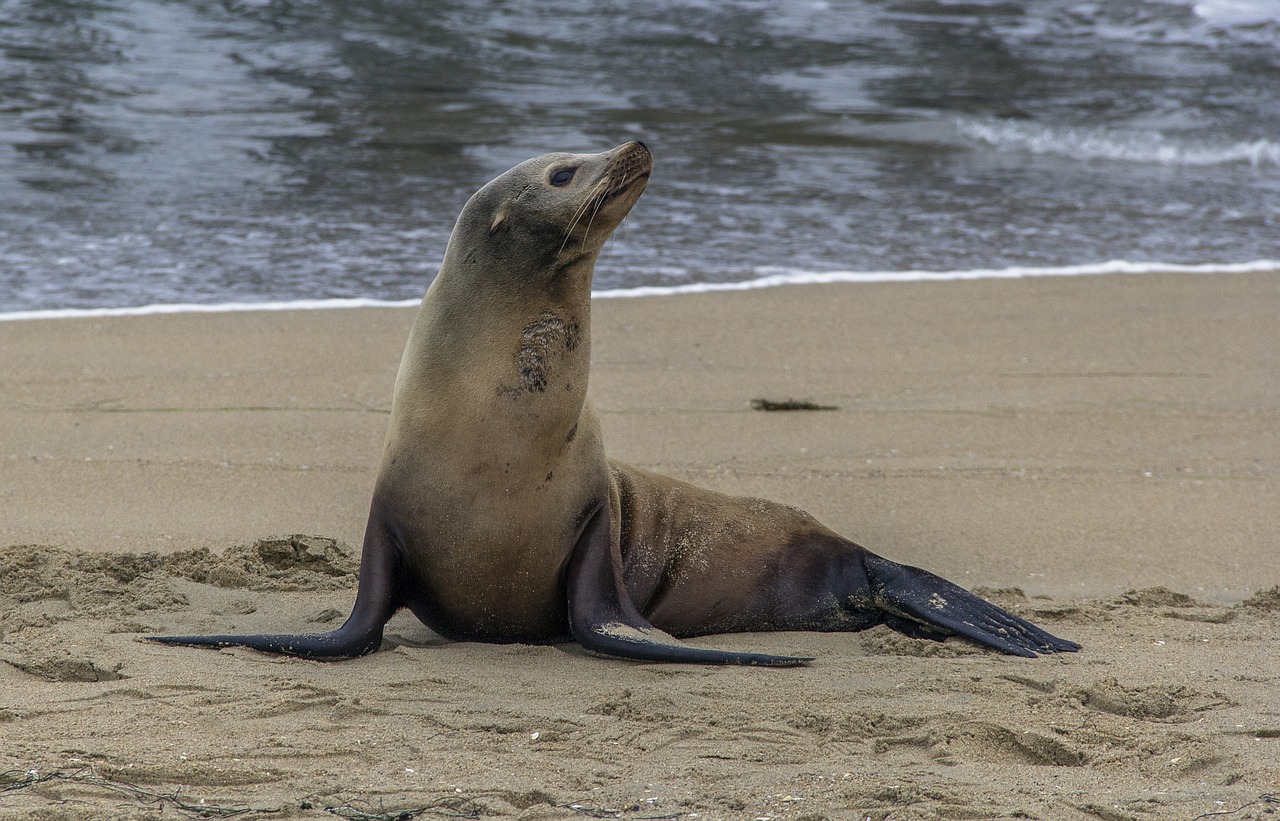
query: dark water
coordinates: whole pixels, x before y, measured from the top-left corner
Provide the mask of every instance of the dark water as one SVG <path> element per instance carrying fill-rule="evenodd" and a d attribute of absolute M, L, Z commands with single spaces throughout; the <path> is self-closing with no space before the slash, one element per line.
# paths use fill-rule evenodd
<path fill-rule="evenodd" d="M 0 1 L 0 312 L 57 308 L 347 297 L 399 299 L 419 296 L 437 266 L 456 212 L 474 189 L 518 160 L 551 150 L 599 151 L 634 137 L 650 143 L 658 163 L 649 190 L 602 260 L 597 287 L 744 280 L 769 272 L 956 270 L 1097 263 L 1114 259 L 1219 265 L 1280 257 L 1280 13 L 1272 2 L 909 2 L 592 2 L 517 0 L 509 2 L 109 0 Z"/>

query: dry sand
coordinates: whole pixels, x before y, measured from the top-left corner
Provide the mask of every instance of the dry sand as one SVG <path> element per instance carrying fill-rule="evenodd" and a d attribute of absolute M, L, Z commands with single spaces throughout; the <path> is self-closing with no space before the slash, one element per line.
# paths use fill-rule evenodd
<path fill-rule="evenodd" d="M 253 808 L 275 818 L 385 817 L 426 807 L 422 817 L 617 818 L 1262 818 L 1280 809 L 1280 273 L 1206 276 L 1171 275 L 783 288 L 759 292 L 597 302 L 592 387 L 611 455 L 714 488 L 793 502 L 883 555 L 942 573 L 1086 646 L 1080 654 L 1023 661 L 952 640 L 938 645 L 877 629 L 858 635 L 764 634 L 701 638 L 706 645 L 816 656 L 809 669 L 773 670 L 647 665 L 591 657 L 574 648 L 451 644 L 398 616 L 383 653 L 329 665 L 254 653 L 161 647 L 138 640 L 147 631 L 327 630 L 345 615 L 354 594 L 354 560 L 387 419 L 392 383 L 412 311 L 378 310 L 166 316 L 0 323 L 0 661 L 0 789 L 0 819 L 177 818 L 180 807 Z M 837 411 L 764 413 L 749 407 L 756 397 L 836 404 Z"/>

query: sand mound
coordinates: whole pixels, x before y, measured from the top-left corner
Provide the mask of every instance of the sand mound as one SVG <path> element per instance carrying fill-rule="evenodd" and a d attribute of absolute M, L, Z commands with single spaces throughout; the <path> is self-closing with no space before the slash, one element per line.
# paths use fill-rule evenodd
<path fill-rule="evenodd" d="M 146 617 L 154 614 L 180 612 L 190 607 L 190 597 L 180 589 L 188 580 L 222 588 L 272 592 L 338 590 L 355 586 L 359 561 L 348 546 L 324 537 L 296 535 L 260 540 L 249 546 L 233 546 L 220 555 L 203 548 L 169 555 L 92 552 L 37 545 L 20 545 L 0 549 L 0 659 L 24 672 L 49 681 L 110 681 L 125 678 L 123 657 L 101 649 L 85 650 L 72 636 L 87 619 L 109 633 L 146 633 L 157 629 Z M 256 611 L 258 606 L 241 601 L 228 603 L 226 610 L 243 613 Z M 339 612 L 330 608 L 308 619 L 313 622 L 332 621 Z"/>
<path fill-rule="evenodd" d="M 1280 584 L 1269 589 L 1258 592 L 1247 598 L 1241 603 L 1241 607 L 1272 612 L 1280 611 Z"/>
<path fill-rule="evenodd" d="M 71 612 L 84 615 L 125 615 L 151 610 L 180 608 L 188 600 L 171 585 L 176 578 L 227 588 L 261 591 L 308 591 L 353 588 L 358 577 L 358 558 L 346 544 L 324 537 L 296 535 L 285 537 L 262 539 L 249 546 L 234 546 L 219 555 L 206 548 L 177 552 L 164 556 L 153 553 L 101 553 L 37 545 L 23 545 L 0 548 L 0 595 L 20 605 L 44 601 L 63 601 Z"/>
<path fill-rule="evenodd" d="M 357 579 L 359 563 L 358 556 L 346 545 L 333 539 L 317 536 L 293 535 L 287 537 L 262 539 L 249 546 L 234 546 L 222 554 L 215 554 L 206 548 L 176 552 L 163 559 L 164 570 L 172 575 L 217 587 L 268 591 L 331 590 L 353 587 Z"/>

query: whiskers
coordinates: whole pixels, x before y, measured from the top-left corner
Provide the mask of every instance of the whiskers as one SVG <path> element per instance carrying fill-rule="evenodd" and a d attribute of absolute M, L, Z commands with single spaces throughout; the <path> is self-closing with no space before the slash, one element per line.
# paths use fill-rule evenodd
<path fill-rule="evenodd" d="M 599 180 L 574 215 L 568 226 L 557 254 L 563 253 L 573 231 L 582 218 L 589 211 L 588 223 L 584 235 L 584 241 L 589 234 L 596 215 L 609 195 L 614 176 L 612 170 Z"/>
<path fill-rule="evenodd" d="M 566 229 L 557 256 L 563 255 L 575 231 L 585 217 L 587 221 L 581 243 L 586 245 L 595 221 L 605 204 L 615 196 L 628 189 L 634 184 L 648 177 L 652 164 L 651 156 L 643 144 L 635 143 L 627 150 L 616 154 L 602 176 L 591 188 L 575 212 Z"/>

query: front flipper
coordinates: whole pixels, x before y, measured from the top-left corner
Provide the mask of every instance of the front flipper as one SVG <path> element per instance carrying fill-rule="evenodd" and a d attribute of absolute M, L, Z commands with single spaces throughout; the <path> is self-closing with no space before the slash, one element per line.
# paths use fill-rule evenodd
<path fill-rule="evenodd" d="M 382 628 L 380 624 L 375 631 L 364 630 L 357 624 L 353 630 L 345 626 L 327 633 L 303 634 L 214 635 L 208 636 L 147 636 L 147 640 L 171 645 L 198 646 L 219 648 L 241 646 L 263 651 L 318 660 L 337 660 L 365 655 L 379 649 L 382 639 Z"/>
<path fill-rule="evenodd" d="M 214 647 L 242 646 L 264 651 L 320 660 L 334 660 L 365 655 L 378 649 L 381 645 L 384 626 L 396 609 L 395 597 L 399 564 L 393 535 L 378 516 L 378 504 L 376 498 L 366 530 L 360 568 L 360 581 L 355 604 L 347 621 L 338 629 L 325 633 L 292 635 L 285 634 L 189 636 L 146 636 L 148 640 L 171 645 Z"/>
<path fill-rule="evenodd" d="M 947 634 L 959 635 L 1010 654 L 1025 657 L 1079 650 L 1080 644 L 1059 638 L 940 577 L 921 569 L 893 562 L 867 552 L 863 559 L 874 603 L 897 619 L 886 619 L 886 623 L 902 632 L 919 637 L 939 638 Z"/>
<path fill-rule="evenodd" d="M 601 654 L 648 661 L 711 664 L 735 664 L 778 667 L 801 666 L 812 660 L 807 658 L 704 649 L 683 644 L 668 634 L 653 627 L 637 609 L 627 593 L 622 579 L 620 554 L 611 537 L 609 505 L 605 504 L 592 516 L 578 540 L 569 564 L 567 581 L 571 630 L 576 641 L 588 650 Z"/>

